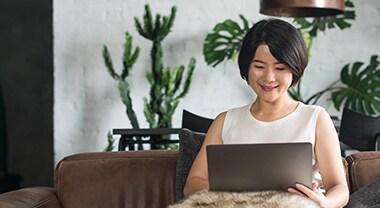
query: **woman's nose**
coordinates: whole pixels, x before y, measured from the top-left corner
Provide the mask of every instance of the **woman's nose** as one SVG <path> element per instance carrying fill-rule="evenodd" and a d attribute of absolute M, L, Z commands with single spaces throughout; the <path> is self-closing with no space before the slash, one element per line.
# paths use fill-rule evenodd
<path fill-rule="evenodd" d="M 275 74 L 273 70 L 269 69 L 267 69 L 263 75 L 264 82 L 265 81 L 270 82 L 275 81 Z"/>

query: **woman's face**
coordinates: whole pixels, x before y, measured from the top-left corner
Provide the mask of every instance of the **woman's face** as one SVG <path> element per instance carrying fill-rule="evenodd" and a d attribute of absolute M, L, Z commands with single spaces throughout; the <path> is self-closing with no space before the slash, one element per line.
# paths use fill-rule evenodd
<path fill-rule="evenodd" d="M 254 57 L 250 65 L 248 75 L 249 83 L 252 88 L 255 92 L 260 100 L 272 103 L 278 101 L 279 99 L 287 97 L 287 90 L 291 85 L 293 77 L 291 72 L 289 68 L 285 65 L 277 61 L 272 55 L 269 48 L 266 44 L 261 44 L 257 49 Z"/>

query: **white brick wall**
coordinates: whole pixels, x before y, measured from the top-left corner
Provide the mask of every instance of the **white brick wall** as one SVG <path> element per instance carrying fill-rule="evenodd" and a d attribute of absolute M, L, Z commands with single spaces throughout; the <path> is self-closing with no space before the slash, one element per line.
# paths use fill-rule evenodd
<path fill-rule="evenodd" d="M 107 143 L 106 133 L 113 128 L 126 128 L 130 127 L 124 106 L 120 100 L 115 81 L 108 75 L 101 56 L 102 44 L 108 45 L 117 70 L 121 69 L 122 44 L 124 43 L 124 32 L 129 31 L 134 38 L 134 45 L 140 46 L 141 53 L 129 79 L 131 85 L 133 102 L 141 127 L 148 127 L 143 114 L 142 98 L 148 95 L 149 86 L 145 78 L 146 71 L 150 69 L 149 60 L 150 42 L 139 36 L 135 30 L 133 16 L 141 17 L 144 11 L 144 4 L 149 3 L 153 12 L 168 15 L 172 5 L 177 5 L 177 14 L 172 33 L 163 41 L 165 66 L 173 67 L 182 64 L 186 65 L 192 55 L 197 61 L 192 84 L 189 94 L 181 102 L 173 118 L 174 127 L 180 127 L 183 108 L 207 117 L 215 117 L 219 112 L 248 103 L 253 99 L 253 94 L 240 77 L 236 63 L 231 61 L 214 68 L 207 66 L 204 61 L 202 53 L 203 41 L 215 24 L 229 18 L 241 22 L 237 14 L 242 14 L 252 21 L 257 21 L 265 16 L 259 14 L 259 1 L 238 0 L 234 1 L 225 0 L 211 1 L 195 0 L 191 1 L 167 0 L 154 1 L 112 0 L 54 0 L 54 63 L 55 67 L 54 78 L 54 123 L 55 161 L 57 162 L 63 157 L 73 153 L 103 150 Z M 307 97 L 336 80 L 343 65 L 349 62 L 360 61 L 368 62 L 372 54 L 380 54 L 380 2 L 354 0 L 357 18 L 351 29 L 342 31 L 337 29 L 321 33 L 315 41 L 309 66 L 303 80 L 303 93 Z M 328 109 L 332 115 L 339 115 L 328 100 L 323 100 L 320 104 Z"/>

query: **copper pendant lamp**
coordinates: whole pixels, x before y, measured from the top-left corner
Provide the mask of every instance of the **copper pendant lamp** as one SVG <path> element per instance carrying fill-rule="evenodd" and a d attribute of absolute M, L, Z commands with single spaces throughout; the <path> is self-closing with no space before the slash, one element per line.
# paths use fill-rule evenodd
<path fill-rule="evenodd" d="M 328 16 L 335 15 L 343 13 L 345 8 L 345 4 L 344 0 L 260 0 L 260 13 L 267 15 L 273 16 L 296 17 L 315 17 Z"/>

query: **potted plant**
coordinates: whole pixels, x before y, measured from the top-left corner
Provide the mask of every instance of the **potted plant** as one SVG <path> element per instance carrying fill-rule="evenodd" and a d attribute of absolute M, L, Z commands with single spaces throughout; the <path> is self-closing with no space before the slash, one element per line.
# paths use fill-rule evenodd
<path fill-rule="evenodd" d="M 174 21 L 176 13 L 176 6 L 172 7 L 170 16 L 163 16 L 156 14 L 154 18 L 150 9 L 149 5 L 145 5 L 145 13 L 143 16 L 142 21 L 137 17 L 134 18 L 136 29 L 141 36 L 152 42 L 151 55 L 151 70 L 146 73 L 146 78 L 150 85 L 150 90 L 149 97 L 144 97 L 144 114 L 150 128 L 172 128 L 172 117 L 181 99 L 186 95 L 189 90 L 192 76 L 195 66 L 195 59 L 191 58 L 185 73 L 185 67 L 182 65 L 173 69 L 164 66 L 163 61 L 163 57 L 162 42 L 171 31 Z M 126 31 L 125 36 L 124 52 L 122 60 L 124 65 L 121 73 L 117 73 L 113 66 L 113 62 L 107 46 L 103 46 L 103 58 L 107 69 L 112 78 L 118 82 L 118 87 L 120 96 L 126 108 L 126 112 L 133 129 L 139 129 L 140 127 L 135 111 L 133 110 L 132 99 L 130 95 L 130 87 L 127 79 L 134 64 L 138 59 L 140 47 L 133 47 L 132 40 L 132 36 Z M 151 149 L 156 149 L 167 148 L 168 144 L 162 145 L 151 145 Z M 158 138 L 152 137 L 152 140 L 164 138 L 162 137 Z M 108 136 L 109 143 L 113 140 Z M 139 145 L 138 149 L 142 149 L 142 145 Z M 142 138 L 136 138 L 138 141 Z"/>

